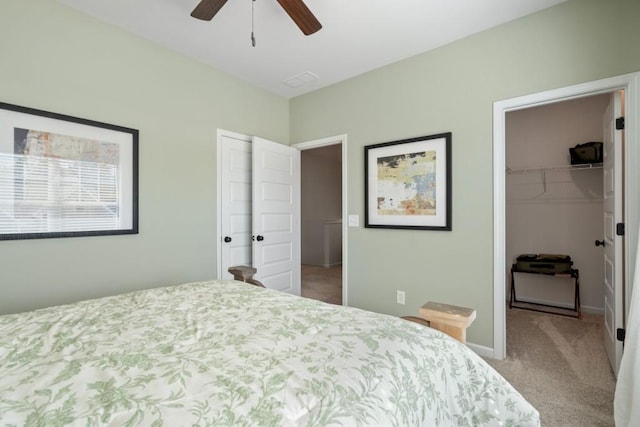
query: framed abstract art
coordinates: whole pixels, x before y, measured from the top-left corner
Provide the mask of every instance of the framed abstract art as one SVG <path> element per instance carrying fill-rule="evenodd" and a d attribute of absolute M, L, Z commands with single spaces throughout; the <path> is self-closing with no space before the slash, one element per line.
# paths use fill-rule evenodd
<path fill-rule="evenodd" d="M 452 133 L 444 133 L 365 146 L 365 227 L 370 228 L 421 229 L 428 230 L 451 230 L 451 151 Z"/>

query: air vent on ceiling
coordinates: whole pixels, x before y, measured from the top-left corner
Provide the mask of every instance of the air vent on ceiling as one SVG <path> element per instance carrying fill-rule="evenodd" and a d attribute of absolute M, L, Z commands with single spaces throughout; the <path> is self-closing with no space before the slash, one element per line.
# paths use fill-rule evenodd
<path fill-rule="evenodd" d="M 313 81 L 318 79 L 318 76 L 309 71 L 305 71 L 305 72 L 298 74 L 283 81 L 284 84 L 292 88 L 296 88 L 309 83 Z"/>

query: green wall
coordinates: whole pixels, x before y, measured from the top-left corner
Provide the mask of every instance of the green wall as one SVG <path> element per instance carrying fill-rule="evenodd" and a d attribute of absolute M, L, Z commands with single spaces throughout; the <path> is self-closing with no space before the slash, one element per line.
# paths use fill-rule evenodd
<path fill-rule="evenodd" d="M 348 228 L 348 300 L 350 305 L 396 315 L 414 315 L 423 302 L 432 300 L 477 308 L 478 317 L 467 333 L 470 342 L 493 348 L 493 279 L 492 108 L 495 101 L 632 72 L 640 70 L 640 2 L 636 0 L 572 0 L 558 6 L 391 65 L 295 99 L 291 101 L 291 141 L 303 141 L 344 133 L 348 134 L 348 213 L 364 216 L 364 145 L 450 131 L 453 133 L 453 232 Z M 396 290 L 405 290 L 407 305 L 395 304 Z"/>
<path fill-rule="evenodd" d="M 73 10 L 52 0 L 2 0 L 0 7 L 0 101 L 140 129 L 140 235 L 13 241 L 0 241 L 0 314 L 142 288 L 216 277 L 216 129 L 221 128 L 288 142 L 289 134 L 289 100 L 278 97 Z"/>
<path fill-rule="evenodd" d="M 216 270 L 216 128 L 220 128 L 281 141 L 295 142 L 348 133 L 348 212 L 364 216 L 363 146 L 371 144 L 448 131 L 453 132 L 453 232 L 349 228 L 349 305 L 397 315 L 415 314 L 423 301 L 432 300 L 476 307 L 479 315 L 469 331 L 468 341 L 492 347 L 493 288 L 492 133 L 492 105 L 494 101 L 640 70 L 640 3 L 636 0 L 571 0 L 561 5 L 295 99 L 288 101 L 49 0 L 3 0 L 0 6 L 0 101 L 136 128 L 140 130 L 140 235 L 0 242 L 0 314 L 142 288 L 214 277 Z M 396 289 L 406 291 L 407 306 L 395 303 Z"/>

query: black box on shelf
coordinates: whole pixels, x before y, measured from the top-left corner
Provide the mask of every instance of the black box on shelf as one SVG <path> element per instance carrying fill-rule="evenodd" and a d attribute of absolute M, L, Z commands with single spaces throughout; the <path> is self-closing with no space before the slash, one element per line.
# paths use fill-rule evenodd
<path fill-rule="evenodd" d="M 572 148 L 569 148 L 570 154 L 570 161 L 572 165 L 588 164 L 599 163 L 603 162 L 603 142 L 588 142 L 583 144 L 579 144 Z"/>

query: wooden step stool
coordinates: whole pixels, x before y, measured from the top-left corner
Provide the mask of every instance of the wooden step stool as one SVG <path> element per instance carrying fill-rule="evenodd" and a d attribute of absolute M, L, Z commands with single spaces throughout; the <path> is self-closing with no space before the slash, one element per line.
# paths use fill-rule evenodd
<path fill-rule="evenodd" d="M 466 344 L 466 328 L 476 319 L 476 312 L 474 309 L 434 302 L 428 302 L 419 308 L 419 316 L 430 322 L 430 327 L 443 332 Z"/>

